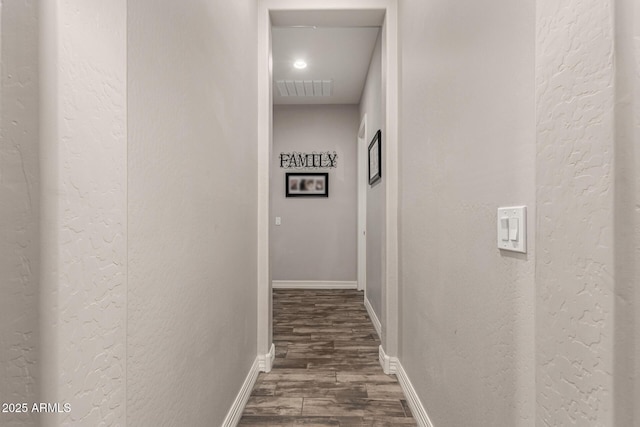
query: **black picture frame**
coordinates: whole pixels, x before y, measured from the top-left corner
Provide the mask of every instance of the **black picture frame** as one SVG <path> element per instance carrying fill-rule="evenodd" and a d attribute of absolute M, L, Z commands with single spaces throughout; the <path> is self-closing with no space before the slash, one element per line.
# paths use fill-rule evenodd
<path fill-rule="evenodd" d="M 374 184 L 381 180 L 382 174 L 382 165 L 381 158 L 382 160 L 381 139 L 381 130 L 378 130 L 370 143 L 368 147 L 368 168 L 369 186 Z"/>
<path fill-rule="evenodd" d="M 320 173 L 298 172 L 285 173 L 285 185 L 286 197 L 321 197 L 328 198 L 329 194 L 329 173 L 325 172 Z"/>

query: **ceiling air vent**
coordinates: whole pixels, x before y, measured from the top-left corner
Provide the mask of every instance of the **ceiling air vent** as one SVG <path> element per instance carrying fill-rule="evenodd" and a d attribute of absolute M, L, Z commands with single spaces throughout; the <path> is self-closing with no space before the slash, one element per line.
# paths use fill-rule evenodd
<path fill-rule="evenodd" d="M 332 85 L 332 80 L 279 80 L 275 82 L 282 97 L 326 97 L 331 95 Z"/>

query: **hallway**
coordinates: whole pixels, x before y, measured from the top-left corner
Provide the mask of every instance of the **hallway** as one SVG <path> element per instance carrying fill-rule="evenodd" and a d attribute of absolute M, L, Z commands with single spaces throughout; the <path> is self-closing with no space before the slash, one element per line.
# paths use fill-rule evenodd
<path fill-rule="evenodd" d="M 274 339 L 276 355 L 272 372 L 260 374 L 240 422 L 240 426 L 285 426 L 306 425 L 329 426 L 383 426 L 416 425 L 396 377 L 383 374 L 378 359 L 379 340 L 365 309 L 361 292 L 354 290 L 284 290 L 273 290 Z"/>
<path fill-rule="evenodd" d="M 188 1 L 0 0 L 0 427 L 112 426 L 231 427 L 242 425 L 399 425 L 414 422 L 422 427 L 530 427 L 535 426 L 640 427 L 640 175 L 640 1 L 472 0 L 282 0 Z M 330 29 L 348 35 L 353 29 L 368 46 L 337 55 L 346 42 L 311 43 Z M 366 311 L 358 291 L 275 291 L 275 312 L 271 289 L 366 287 Z M 325 64 L 368 74 L 363 81 L 342 81 Z M 367 315 L 384 337 L 379 343 Z M 342 88 L 354 96 L 343 102 Z"/>

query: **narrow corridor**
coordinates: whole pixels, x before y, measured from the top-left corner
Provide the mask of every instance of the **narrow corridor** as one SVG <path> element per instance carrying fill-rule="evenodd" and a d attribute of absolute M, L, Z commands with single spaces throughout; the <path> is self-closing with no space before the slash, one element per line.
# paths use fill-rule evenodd
<path fill-rule="evenodd" d="M 261 373 L 252 392 L 240 422 L 240 426 L 393 426 L 416 425 L 396 377 L 383 374 L 378 359 L 379 339 L 364 307 L 362 291 L 350 290 L 274 290 L 273 301 L 274 342 L 276 347 L 274 366 L 270 373 Z"/>

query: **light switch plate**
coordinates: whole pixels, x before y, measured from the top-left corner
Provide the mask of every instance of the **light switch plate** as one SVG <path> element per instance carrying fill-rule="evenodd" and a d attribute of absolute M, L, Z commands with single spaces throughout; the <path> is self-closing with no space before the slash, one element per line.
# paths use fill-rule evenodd
<path fill-rule="evenodd" d="M 497 217 L 497 244 L 499 249 L 504 250 L 525 253 L 527 252 L 526 239 L 526 206 L 516 206 L 514 207 L 504 207 L 498 208 Z M 508 218 L 510 227 L 517 221 L 518 228 L 517 235 L 517 240 L 503 240 L 504 233 L 502 229 L 504 224 L 503 218 Z"/>

